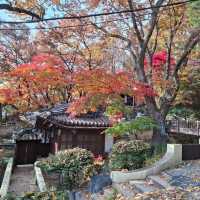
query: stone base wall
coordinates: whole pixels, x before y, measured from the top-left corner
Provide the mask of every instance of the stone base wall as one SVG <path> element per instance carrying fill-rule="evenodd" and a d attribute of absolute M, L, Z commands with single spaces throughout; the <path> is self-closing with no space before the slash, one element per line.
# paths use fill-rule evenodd
<path fill-rule="evenodd" d="M 168 168 L 173 167 L 177 165 L 182 162 L 182 145 L 180 144 L 168 144 L 167 147 L 167 151 L 163 158 L 155 163 L 155 164 L 149 167 L 144 168 L 136 170 L 126 172 L 120 171 L 112 171 L 111 173 L 111 177 L 112 181 L 118 183 L 123 182 L 127 182 L 132 180 L 145 179 L 147 176 L 156 174 Z"/>

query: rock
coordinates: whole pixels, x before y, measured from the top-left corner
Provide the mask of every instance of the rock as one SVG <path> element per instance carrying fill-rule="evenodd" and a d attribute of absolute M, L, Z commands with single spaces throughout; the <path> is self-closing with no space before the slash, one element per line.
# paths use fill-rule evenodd
<path fill-rule="evenodd" d="M 139 192 L 134 189 L 136 188 L 133 188 L 133 186 L 127 183 L 114 183 L 113 185 L 113 189 L 114 187 L 118 192 L 119 193 L 127 200 L 132 200 L 132 199 L 136 194 L 137 193 Z"/>
<path fill-rule="evenodd" d="M 103 187 L 104 188 L 112 184 L 112 183 L 111 179 L 109 175 L 97 175 L 92 177 L 88 187 L 89 192 L 93 193 L 97 193 L 103 191 Z"/>

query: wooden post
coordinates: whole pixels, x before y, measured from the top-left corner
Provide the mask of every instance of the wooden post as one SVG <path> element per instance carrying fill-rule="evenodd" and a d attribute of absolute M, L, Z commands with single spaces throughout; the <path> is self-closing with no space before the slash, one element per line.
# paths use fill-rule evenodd
<path fill-rule="evenodd" d="M 178 129 L 177 131 L 179 134 L 180 130 L 180 124 L 178 119 L 177 121 L 177 127 Z"/>
<path fill-rule="evenodd" d="M 200 145 L 200 121 L 197 121 L 197 134 L 199 137 L 199 141 L 198 141 Z"/>
<path fill-rule="evenodd" d="M 58 143 L 56 141 L 54 145 L 56 146 L 54 146 L 55 150 L 55 154 L 59 153 L 58 152 Z"/>
<path fill-rule="evenodd" d="M 200 121 L 197 121 L 197 135 L 200 136 Z"/>

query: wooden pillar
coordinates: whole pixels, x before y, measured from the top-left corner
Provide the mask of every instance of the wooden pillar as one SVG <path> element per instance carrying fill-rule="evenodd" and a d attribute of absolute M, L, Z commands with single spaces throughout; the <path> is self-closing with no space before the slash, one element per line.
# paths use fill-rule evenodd
<path fill-rule="evenodd" d="M 78 145 L 77 140 L 77 130 L 76 129 L 72 129 L 72 148 L 77 147 L 77 143 Z"/>
<path fill-rule="evenodd" d="M 58 152 L 58 142 L 55 142 L 54 145 L 54 153 L 57 154 Z"/>
<path fill-rule="evenodd" d="M 199 139 L 198 143 L 200 144 L 200 121 L 197 121 L 197 134 Z"/>
<path fill-rule="evenodd" d="M 180 130 L 180 124 L 178 119 L 177 121 L 177 129 L 178 129 L 177 131 L 179 134 Z"/>
<path fill-rule="evenodd" d="M 197 121 L 197 135 L 200 136 L 200 121 Z"/>
<path fill-rule="evenodd" d="M 61 142 L 62 130 L 60 129 L 58 129 L 57 139 L 58 145 L 58 150 L 61 150 L 61 144 L 62 140 Z"/>

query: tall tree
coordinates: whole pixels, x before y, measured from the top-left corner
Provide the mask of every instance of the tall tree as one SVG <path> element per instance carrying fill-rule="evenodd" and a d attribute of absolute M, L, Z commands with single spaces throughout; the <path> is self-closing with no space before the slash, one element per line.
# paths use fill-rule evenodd
<path fill-rule="evenodd" d="M 112 1 L 90 0 L 88 7 L 85 5 L 85 13 L 88 13 L 92 11 L 115 12 L 117 13 L 114 15 L 107 15 L 97 19 L 93 19 L 89 21 L 98 31 L 101 30 L 105 37 L 115 38 L 121 41 L 127 54 L 127 59 L 130 58 L 129 63 L 134 71 L 135 77 L 139 82 L 150 85 L 154 88 L 157 89 L 152 71 L 155 71 L 153 61 L 157 52 L 163 49 L 165 50 L 165 54 L 163 56 L 165 60 L 162 66 L 162 74 L 159 75 L 160 83 L 166 85 L 162 90 L 157 97 L 153 96 L 145 96 L 145 103 L 149 113 L 152 117 L 158 123 L 160 128 L 155 134 L 155 140 L 160 141 L 165 141 L 167 136 L 165 125 L 165 118 L 176 96 L 180 86 L 179 79 L 179 70 L 187 65 L 188 60 L 191 53 L 200 40 L 200 29 L 193 27 L 188 23 L 188 19 L 186 13 L 186 4 L 181 4 L 177 5 L 177 1 L 160 0 L 156 1 L 150 1 L 134 2 L 130 0 L 118 0 Z M 129 10 L 129 12 L 118 12 L 122 10 Z M 75 14 L 72 7 L 70 14 Z M 105 23 L 99 23 L 100 20 L 105 21 Z M 112 23 L 106 23 L 111 19 Z M 135 12 L 138 8 L 140 12 Z M 88 19 L 84 21 L 88 24 Z M 175 59 L 171 59 L 173 55 Z"/>

